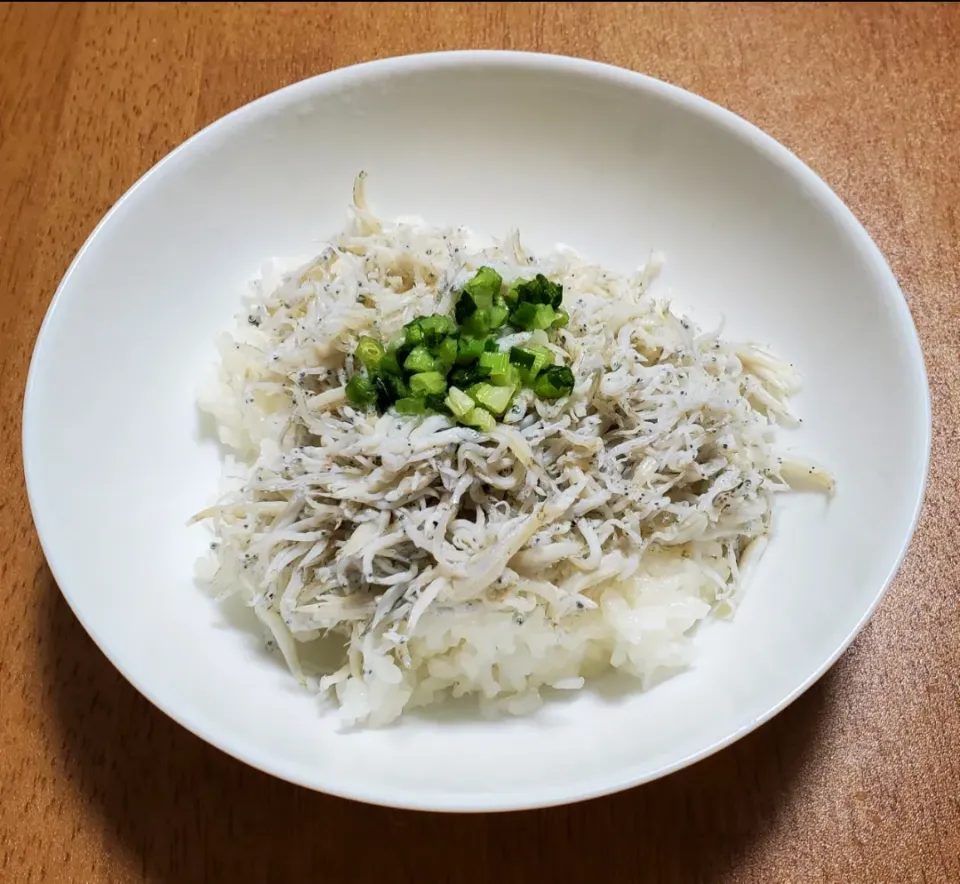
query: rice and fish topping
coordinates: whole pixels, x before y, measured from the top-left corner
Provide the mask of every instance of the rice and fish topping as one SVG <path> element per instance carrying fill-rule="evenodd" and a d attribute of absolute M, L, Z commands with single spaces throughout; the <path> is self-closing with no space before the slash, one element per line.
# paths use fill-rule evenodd
<path fill-rule="evenodd" d="M 234 333 L 222 336 L 217 376 L 200 397 L 230 450 L 220 502 L 195 517 L 209 521 L 216 536 L 198 574 L 221 598 L 237 594 L 254 612 L 297 680 L 337 699 L 343 722 L 383 725 L 411 708 L 474 693 L 484 709 L 526 713 L 540 705 L 542 688 L 569 690 L 612 668 L 636 677 L 643 688 L 690 665 L 694 627 L 709 617 L 732 615 L 747 572 L 764 550 L 776 495 L 793 487 L 832 491 L 833 479 L 823 468 L 777 453 L 776 428 L 796 423 L 787 402 L 800 387 L 798 372 L 758 345 L 730 343 L 698 328 L 649 291 L 660 266 L 656 257 L 628 278 L 588 263 L 567 247 L 535 257 L 515 233 L 486 247 L 464 228 L 435 229 L 416 219 L 383 222 L 367 209 L 360 176 L 346 227 L 316 257 L 286 273 L 269 264 L 248 298 Z M 310 642 L 336 643 L 339 667 L 324 671 L 310 664 Z"/>

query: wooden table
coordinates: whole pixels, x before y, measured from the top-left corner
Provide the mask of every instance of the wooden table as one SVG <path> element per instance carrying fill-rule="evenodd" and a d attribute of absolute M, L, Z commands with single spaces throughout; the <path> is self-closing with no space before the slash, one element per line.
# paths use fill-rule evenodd
<path fill-rule="evenodd" d="M 958 882 L 960 866 L 960 292 L 960 5 L 841 5 L 369 4 L 151 5 L 0 4 L 0 555 L 0 882 L 213 881 L 527 882 L 542 874 L 556 881 L 757 882 Z M 141 173 L 195 130 L 250 99 L 312 74 L 375 57 L 465 47 L 528 49 L 585 56 L 640 70 L 699 93 L 745 116 L 791 148 L 838 191 L 885 252 L 910 302 L 925 350 L 936 411 L 931 479 L 924 516 L 907 561 L 873 621 L 832 671 L 780 716 L 738 744 L 680 774 L 620 795 L 573 807 L 510 815 L 452 817 L 375 809 L 301 790 L 244 767 L 183 730 L 147 703 L 114 671 L 71 615 L 44 565 L 25 498 L 20 459 L 20 406 L 32 343 L 58 280 L 97 220 Z"/>

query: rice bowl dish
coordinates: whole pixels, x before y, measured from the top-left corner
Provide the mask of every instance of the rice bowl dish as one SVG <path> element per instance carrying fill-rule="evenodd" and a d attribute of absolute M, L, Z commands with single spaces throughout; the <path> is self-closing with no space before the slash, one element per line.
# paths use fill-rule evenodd
<path fill-rule="evenodd" d="M 651 255 L 628 277 L 591 263 L 567 245 L 535 256 L 515 231 L 496 241 L 463 228 L 438 228 L 414 217 L 385 222 L 368 208 L 361 175 L 345 229 L 305 263 L 271 262 L 256 280 L 233 332 L 220 338 L 220 366 L 199 397 L 230 451 L 220 499 L 197 516 L 214 529 L 210 552 L 197 565 L 198 576 L 220 599 L 236 595 L 255 611 L 269 647 L 280 653 L 297 681 L 336 700 L 343 723 L 378 726 L 450 696 L 476 695 L 484 712 L 528 713 L 543 703 L 545 689 L 574 690 L 611 668 L 631 675 L 642 689 L 685 669 L 693 661 L 693 633 L 706 619 L 730 617 L 766 544 L 778 495 L 794 488 L 832 493 L 833 476 L 815 463 L 783 455 L 777 433 L 797 423 L 788 401 L 800 388 L 799 371 L 756 343 L 733 343 L 674 311 L 655 285 L 662 257 Z M 308 648 L 318 640 L 339 647 L 339 666 L 327 671 L 312 664 Z"/>
<path fill-rule="evenodd" d="M 582 60 L 517 53 L 460 52 L 389 59 L 324 74 L 263 97 L 209 126 L 150 170 L 99 223 L 61 281 L 37 340 L 23 404 L 23 467 L 37 534 L 58 587 L 95 645 L 144 698 L 202 740 L 263 772 L 309 789 L 381 805 L 436 811 L 503 811 L 567 803 L 623 790 L 674 772 L 742 738 L 796 699 L 834 663 L 870 618 L 904 555 L 922 502 L 930 447 L 930 407 L 922 354 L 904 297 L 875 243 L 828 186 L 783 146 L 738 117 L 690 93 L 635 73 Z M 525 682 L 486 698 L 482 687 L 457 700 L 412 704 L 430 672 L 407 670 L 396 650 L 383 654 L 400 672 L 396 698 L 347 697 L 345 729 L 337 705 L 358 662 L 348 621 L 289 637 L 307 690 L 290 673 L 272 629 L 255 612 L 261 587 L 290 588 L 264 570 L 312 528 L 275 525 L 267 510 L 297 490 L 252 487 L 267 438 L 282 452 L 325 444 L 318 496 L 340 511 L 332 471 L 342 470 L 343 491 L 361 475 L 334 437 L 278 437 L 295 404 L 256 386 L 244 397 L 240 371 L 293 394 L 296 373 L 261 376 L 264 352 L 284 358 L 290 333 L 251 308 L 339 241 L 351 182 L 360 168 L 370 172 L 370 215 L 479 232 L 446 303 L 431 295 L 399 317 L 354 317 L 355 331 L 330 334 L 345 375 L 304 384 L 306 399 L 327 394 L 347 400 L 318 413 L 346 441 L 385 420 L 383 432 L 477 433 L 462 473 L 513 483 L 513 474 L 479 453 L 544 409 L 570 418 L 566 433 L 586 438 L 585 421 L 563 401 L 580 396 L 574 280 L 552 275 L 557 243 L 571 244 L 587 263 L 631 281 L 641 266 L 661 274 L 644 282 L 643 300 L 672 301 L 671 314 L 710 335 L 726 316 L 720 342 L 757 341 L 802 376 L 802 390 L 788 402 L 804 422 L 765 418 L 784 484 L 807 483 L 799 458 L 816 457 L 836 477 L 837 494 L 773 492 L 765 548 L 740 549 L 738 590 L 702 600 L 713 609 L 684 634 L 686 669 L 657 669 L 645 683 L 612 664 L 612 641 L 596 640 L 598 678 L 582 653 L 584 687 L 523 667 L 488 670 L 496 682 L 522 674 Z M 463 292 L 472 289 L 482 319 L 496 272 L 502 297 L 525 288 L 523 323 L 559 322 L 505 354 L 501 305 L 491 301 L 479 359 L 446 369 L 453 338 L 459 353 Z M 522 487 L 467 492 L 440 551 L 458 570 L 478 531 L 476 502 L 502 497 L 516 518 L 535 510 Z M 589 520 L 605 554 L 633 555 L 630 537 L 597 510 L 560 519 L 582 565 L 591 553 L 577 522 Z M 545 474 L 529 471 L 537 487 L 571 487 L 553 459 L 570 440 L 561 432 L 528 442 Z M 377 556 L 369 576 L 379 580 L 431 565 L 430 552 L 411 543 Z M 599 607 L 566 614 L 542 601 L 551 637 L 605 616 L 606 585 L 583 590 Z M 390 374 L 397 328 L 437 336 L 436 348 Z M 515 228 L 534 265 L 489 262 L 478 256 Z M 589 487 L 615 479 L 617 471 L 576 455 Z M 251 586 L 229 576 L 243 551 L 257 555 Z M 641 523 L 638 575 L 653 566 L 651 527 Z M 449 605 L 441 591 L 412 629 L 414 638 Z M 256 540 L 227 507 L 260 508 Z M 409 127 L 425 107 L 445 108 L 444 126 Z M 424 491 L 423 508 L 437 507 L 447 493 L 443 475 Z M 532 707 L 536 679 L 542 706 L 530 714 L 499 714 L 512 699 Z M 570 589 L 574 573 L 544 567 L 543 582 Z M 237 443 L 218 443 L 213 419 L 196 407 L 199 399 L 225 417 L 218 429 Z M 402 597 L 388 613 L 403 636 L 410 625 Z M 629 613 L 616 621 L 661 635 L 659 625 Z M 366 581 L 362 559 L 344 565 L 347 581 Z M 504 400 L 526 402 L 527 418 L 514 423 Z M 461 369 L 491 374 L 459 388 Z M 666 491 L 670 504 L 693 503 L 680 488 Z M 185 531 L 184 521 L 203 510 L 209 517 Z M 490 138 L 491 113 L 508 137 Z M 500 634 L 514 644 L 523 619 Z M 377 725 L 401 704 L 396 726 Z M 510 589 L 503 601 L 536 595 Z M 313 604 L 300 593 L 294 609 Z"/>

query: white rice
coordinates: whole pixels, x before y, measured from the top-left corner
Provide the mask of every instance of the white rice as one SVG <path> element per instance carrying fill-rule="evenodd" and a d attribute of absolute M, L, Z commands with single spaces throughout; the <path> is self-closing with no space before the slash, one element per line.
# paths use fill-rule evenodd
<path fill-rule="evenodd" d="M 467 229 L 434 229 L 415 219 L 385 224 L 365 208 L 360 180 L 347 227 L 316 257 L 287 273 L 269 265 L 254 286 L 234 333 L 222 337 L 218 375 L 200 399 L 236 456 L 227 466 L 228 487 L 219 504 L 196 516 L 210 521 L 217 538 L 197 572 L 222 597 L 238 594 L 255 612 L 297 679 L 337 698 L 344 723 L 385 724 L 412 708 L 467 694 L 478 695 L 483 710 L 524 714 L 539 706 L 543 687 L 572 691 L 611 667 L 634 676 L 642 687 L 684 669 L 692 660 L 692 630 L 708 617 L 732 614 L 747 570 L 765 546 L 775 494 L 794 484 L 832 490 L 830 474 L 811 464 L 779 458 L 773 445 L 776 424 L 793 421 L 786 401 L 800 387 L 797 372 L 758 346 L 725 343 L 717 332 L 704 334 L 649 293 L 660 263 L 653 259 L 628 279 L 588 263 L 567 247 L 539 257 L 528 254 L 515 233 L 485 249 Z M 454 425 L 447 417 L 380 416 L 350 407 L 343 392 L 360 334 L 386 340 L 417 315 L 451 312 L 456 291 L 482 264 L 495 267 L 507 282 L 539 272 L 562 284 L 571 324 L 548 342 L 577 378 L 573 394 L 552 404 L 523 393 L 490 435 Z M 304 644 L 323 638 L 341 645 L 339 665 L 325 672 L 310 666 Z M 530 338 L 525 332 L 501 346 Z"/>

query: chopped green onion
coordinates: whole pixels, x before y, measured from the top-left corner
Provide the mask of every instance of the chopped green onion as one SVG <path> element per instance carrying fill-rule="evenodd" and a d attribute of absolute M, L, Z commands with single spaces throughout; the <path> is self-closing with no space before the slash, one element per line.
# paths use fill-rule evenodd
<path fill-rule="evenodd" d="M 547 366 L 554 362 L 553 352 L 544 347 L 535 345 L 522 348 L 513 348 L 519 351 L 516 364 L 520 366 L 520 376 L 526 386 L 531 386 L 539 373 Z M 511 353 L 511 362 L 513 358 Z"/>
<path fill-rule="evenodd" d="M 544 305 L 558 308 L 562 301 L 563 286 L 552 282 L 542 274 L 537 274 L 535 278 L 531 280 L 516 281 L 508 292 L 508 297 L 512 291 L 514 295 L 513 300 L 520 303 L 527 303 L 535 305 Z"/>
<path fill-rule="evenodd" d="M 447 386 L 446 378 L 438 372 L 434 371 L 428 371 L 421 373 L 413 374 L 409 381 L 410 391 L 417 396 L 423 396 L 427 394 L 438 394 L 444 392 Z"/>
<path fill-rule="evenodd" d="M 546 329 L 550 327 L 556 316 L 555 312 L 551 306 L 521 302 L 510 315 L 510 320 L 513 325 L 524 330 Z"/>
<path fill-rule="evenodd" d="M 394 404 L 395 409 L 398 414 L 412 415 L 416 415 L 425 413 L 427 409 L 424 399 L 418 398 L 403 398 L 397 400 Z"/>
<path fill-rule="evenodd" d="M 562 284 L 553 283 L 548 281 L 546 282 L 550 295 L 550 306 L 555 310 L 559 310 L 562 304 L 563 290 Z"/>
<path fill-rule="evenodd" d="M 511 348 L 509 355 L 509 361 L 523 369 L 528 369 L 533 366 L 537 358 L 537 352 L 531 349 L 515 346 Z"/>
<path fill-rule="evenodd" d="M 497 352 L 485 352 L 480 356 L 479 363 L 480 367 L 489 369 L 491 375 L 503 373 L 506 369 L 510 362 L 510 358 L 509 354 L 498 350 Z"/>
<path fill-rule="evenodd" d="M 413 321 L 419 325 L 425 342 L 430 345 L 434 345 L 438 343 L 446 336 L 452 334 L 455 330 L 454 324 L 450 318 L 441 314 L 433 314 Z"/>
<path fill-rule="evenodd" d="M 431 412 L 455 415 L 462 424 L 490 431 L 496 425 L 492 415 L 502 415 L 522 385 L 529 386 L 540 399 L 555 399 L 571 393 L 575 380 L 569 367 L 553 366 L 554 354 L 542 344 L 548 343 L 547 329 L 566 327 L 570 315 L 561 308 L 563 287 L 538 273 L 533 279 L 515 280 L 504 293 L 501 275 L 485 265 L 463 286 L 454 308 L 454 318 L 438 313 L 412 319 L 385 346 L 372 337 L 362 336 L 358 341 L 353 357 L 367 372 L 354 374 L 347 383 L 345 394 L 352 404 L 366 407 L 374 404 L 381 413 L 393 406 L 398 414 L 416 415 Z M 527 344 L 501 353 L 498 332 L 507 322 L 514 329 L 533 332 Z"/>
<path fill-rule="evenodd" d="M 494 297 L 492 306 L 490 310 L 490 324 L 492 329 L 500 328 L 506 321 L 509 315 L 509 309 L 506 300 L 499 294 Z"/>
<path fill-rule="evenodd" d="M 383 347 L 379 342 L 368 336 L 362 336 L 358 342 L 355 354 L 364 367 L 369 371 L 377 369 L 382 358 L 385 352 Z"/>
<path fill-rule="evenodd" d="M 536 316 L 537 305 L 526 303 L 519 303 L 511 313 L 509 318 L 512 325 L 520 329 L 525 330 L 529 329 Z"/>
<path fill-rule="evenodd" d="M 482 266 L 470 281 L 464 285 L 463 292 L 472 296 L 478 304 L 490 308 L 494 296 L 499 295 L 502 284 L 502 278 L 499 273 L 487 266 Z"/>
<path fill-rule="evenodd" d="M 550 328 L 557 315 L 552 307 L 548 305 L 538 305 L 536 308 L 536 314 L 532 323 L 530 324 L 529 328 L 534 330 L 539 329 L 544 330 Z"/>
<path fill-rule="evenodd" d="M 485 380 L 490 376 L 489 370 L 482 367 L 475 363 L 474 365 L 455 369 L 449 375 L 449 383 L 464 389 L 475 383 Z"/>
<path fill-rule="evenodd" d="M 370 377 L 376 394 L 377 409 L 381 412 L 386 411 L 396 400 L 410 396 L 409 388 L 402 378 L 382 373 L 378 373 Z"/>
<path fill-rule="evenodd" d="M 534 392 L 539 398 L 551 400 L 568 395 L 572 392 L 575 380 L 571 369 L 566 366 L 550 366 L 536 380 L 533 386 Z"/>
<path fill-rule="evenodd" d="M 465 337 L 461 337 L 458 342 L 456 364 L 461 365 L 466 365 L 477 361 L 484 350 L 484 340 L 481 338 Z"/>
<path fill-rule="evenodd" d="M 466 414 L 460 418 L 460 422 L 467 426 L 473 427 L 489 433 L 496 428 L 496 420 L 490 412 L 479 406 L 475 406 Z"/>
<path fill-rule="evenodd" d="M 403 343 L 402 345 L 394 350 L 398 362 L 401 366 L 407 357 L 414 348 L 411 344 Z M 423 346 L 422 344 L 417 346 Z"/>
<path fill-rule="evenodd" d="M 406 344 L 411 347 L 415 347 L 423 343 L 425 339 L 425 334 L 420 322 L 414 321 L 404 326 L 404 339 Z"/>
<path fill-rule="evenodd" d="M 398 377 L 402 375 L 402 370 L 395 350 L 388 349 L 381 358 L 378 367 L 378 372 L 381 374 L 393 375 Z"/>
<path fill-rule="evenodd" d="M 463 291 L 458 299 L 455 308 L 455 318 L 457 323 L 462 326 L 478 309 L 477 303 L 473 296 L 467 291 Z"/>
<path fill-rule="evenodd" d="M 478 337 L 482 337 L 490 331 L 491 325 L 491 318 L 490 311 L 482 308 L 476 310 L 462 322 L 463 329 L 467 334 Z"/>
<path fill-rule="evenodd" d="M 410 393 L 409 387 L 402 377 L 379 374 L 378 377 L 382 378 L 393 400 L 409 397 Z"/>
<path fill-rule="evenodd" d="M 444 394 L 427 394 L 424 398 L 426 407 L 439 414 L 449 414 L 450 410 L 445 400 Z"/>
<path fill-rule="evenodd" d="M 372 378 L 374 388 L 376 392 L 376 403 L 378 411 L 385 412 L 397 399 L 402 397 L 397 395 L 397 391 L 390 382 L 396 379 L 388 375 L 378 375 Z"/>
<path fill-rule="evenodd" d="M 494 414 L 499 415 L 503 413 L 509 405 L 514 395 L 513 387 L 497 386 L 481 383 L 471 389 L 470 395 L 478 404 Z"/>
<path fill-rule="evenodd" d="M 345 393 L 348 400 L 355 405 L 365 407 L 372 405 L 377 401 L 377 392 L 372 381 L 367 377 L 361 374 L 354 374 L 347 383 L 345 389 Z"/>
<path fill-rule="evenodd" d="M 515 390 L 520 386 L 521 378 L 521 371 L 515 365 L 508 365 L 503 372 L 493 373 L 490 376 L 490 382 L 496 386 L 513 388 Z"/>
<path fill-rule="evenodd" d="M 467 414 L 473 408 L 475 404 L 472 398 L 461 390 L 455 386 L 450 388 L 445 401 L 450 410 L 456 417 L 461 418 Z"/>
<path fill-rule="evenodd" d="M 403 366 L 407 371 L 416 373 L 434 371 L 436 367 L 436 362 L 434 358 L 424 346 L 416 346 L 405 359 Z"/>
<path fill-rule="evenodd" d="M 444 373 L 448 373 L 456 361 L 458 350 L 458 345 L 457 340 L 451 337 L 444 337 L 433 349 L 432 353 L 435 359 L 436 365 L 436 369 Z"/>

